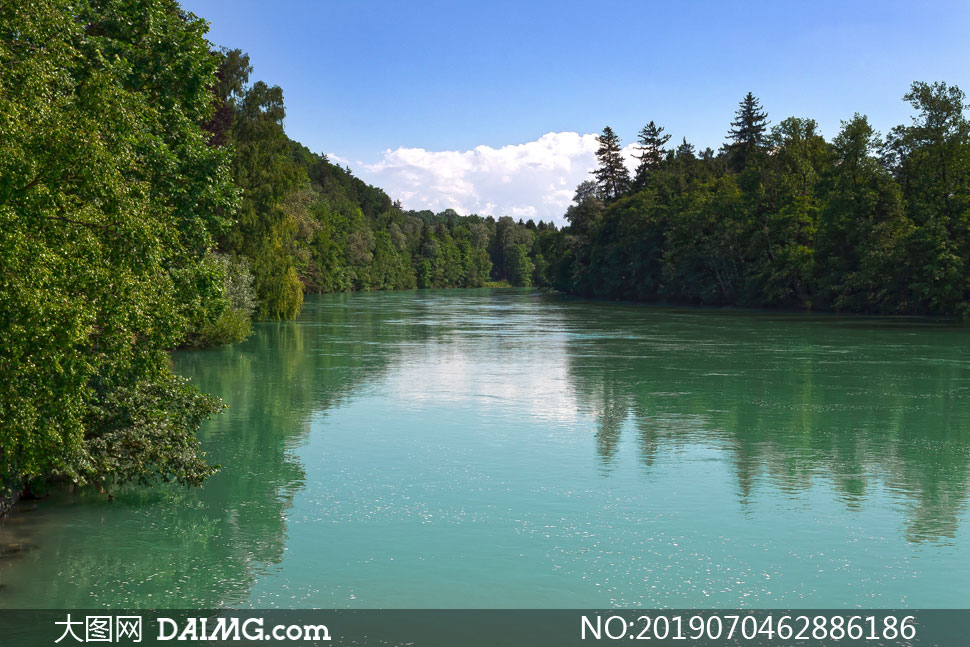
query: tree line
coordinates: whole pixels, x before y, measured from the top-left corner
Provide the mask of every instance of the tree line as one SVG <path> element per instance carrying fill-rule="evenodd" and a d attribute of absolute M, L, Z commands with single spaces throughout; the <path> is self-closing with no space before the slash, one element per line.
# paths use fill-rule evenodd
<path fill-rule="evenodd" d="M 241 196 L 233 224 L 215 236 L 215 250 L 244 265 L 251 275 L 256 316 L 261 319 L 288 319 L 298 315 L 304 292 L 461 287 L 479 287 L 497 280 L 525 286 L 533 281 L 533 268 L 528 264 L 536 226 L 503 218 L 462 217 L 450 209 L 441 213 L 406 211 L 378 188 L 369 185 L 288 137 L 282 127 L 285 114 L 282 90 L 261 81 L 250 83 L 250 57 L 238 49 L 216 53 L 215 115 L 205 124 L 212 145 L 231 150 L 231 175 Z"/>
<path fill-rule="evenodd" d="M 0 375 L 0 489 L 18 490 L 54 477 L 106 488 L 124 482 L 198 484 L 212 473 L 193 432 L 223 405 L 171 373 L 167 350 L 232 343 L 248 337 L 252 319 L 290 319 L 299 313 L 305 292 L 485 286 L 497 281 L 528 286 L 537 278 L 537 233 L 547 225 L 456 214 L 406 211 L 381 191 L 286 136 L 282 89 L 251 79 L 250 57 L 238 50 L 215 50 L 205 38 L 207 23 L 170 0 L 40 0 L 35 3 L 0 3 Z"/>
<path fill-rule="evenodd" d="M 915 112 L 910 124 L 897 126 L 881 137 L 862 114 L 853 115 L 830 142 L 824 139 L 813 119 L 790 117 L 771 127 L 758 98 L 749 93 L 742 99 L 722 149 L 698 151 L 687 140 L 668 148 L 669 134 L 651 120 L 638 134 L 635 173 L 624 165 L 619 136 L 608 126 L 599 137 L 595 178 L 580 185 L 565 216 L 570 226 L 543 240 L 542 253 L 548 268 L 539 283 L 582 296 L 674 303 L 805 309 L 861 313 L 970 316 L 970 127 L 965 94 L 955 85 L 915 82 L 904 96 Z"/>
<path fill-rule="evenodd" d="M 106 488 L 123 482 L 199 484 L 214 471 L 200 451 L 194 430 L 223 405 L 172 374 L 167 354 L 170 349 L 232 343 L 248 337 L 252 319 L 291 319 L 299 313 L 305 292 L 536 284 L 586 296 L 653 301 L 967 316 L 970 312 L 968 209 L 970 137 L 962 91 L 946 84 L 914 84 L 906 98 L 918 112 L 911 125 L 895 127 L 884 139 L 858 114 L 828 143 L 811 119 L 789 118 L 772 128 L 756 97 L 745 96 L 722 150 L 697 152 L 686 140 L 672 149 L 662 127 L 650 122 L 638 133 L 638 166 L 632 174 L 624 167 L 618 135 L 604 129 L 594 179 L 579 186 L 564 229 L 542 222 L 405 210 L 384 192 L 287 137 L 282 89 L 254 80 L 248 55 L 238 50 L 215 50 L 205 38 L 207 23 L 170 0 L 42 0 L 0 4 L 0 375 L 0 484 L 20 490 L 25 482 L 59 478 Z"/>

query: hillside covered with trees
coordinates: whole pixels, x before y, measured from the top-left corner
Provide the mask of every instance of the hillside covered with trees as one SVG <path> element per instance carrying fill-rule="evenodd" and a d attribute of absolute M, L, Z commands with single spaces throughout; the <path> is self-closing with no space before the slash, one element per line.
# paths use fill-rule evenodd
<path fill-rule="evenodd" d="M 624 166 L 619 138 L 608 126 L 601 135 L 595 178 L 578 187 L 574 204 L 566 214 L 570 227 L 543 239 L 541 251 L 549 266 L 540 283 L 583 296 L 671 303 L 807 309 L 863 313 L 970 316 L 970 131 L 965 94 L 954 86 L 916 82 L 904 97 L 914 108 L 913 121 L 881 136 L 860 113 L 842 123 L 841 131 L 826 142 L 813 119 L 789 117 L 772 126 L 758 99 L 748 92 L 740 104 L 721 151 L 698 151 L 685 140 L 672 148 L 663 128 L 650 121 L 638 134 L 635 174 Z"/>
<path fill-rule="evenodd" d="M 579 186 L 564 229 L 541 222 L 405 210 L 389 196 L 286 136 L 283 90 L 251 76 L 250 58 L 240 50 L 219 50 L 206 40 L 206 21 L 182 10 L 174 0 L 41 1 L 0 4 L 0 375 L 0 483 L 18 491 L 26 482 L 57 478 L 106 487 L 125 482 L 198 484 L 211 473 L 193 432 L 223 405 L 172 374 L 168 350 L 233 343 L 248 337 L 252 321 L 295 318 L 307 293 L 391 289 L 540 285 L 583 296 L 678 303 L 808 308 L 853 312 L 970 315 L 970 133 L 962 91 L 944 84 L 914 84 L 906 97 L 917 111 L 913 122 L 880 137 L 863 116 L 852 117 L 829 143 L 811 119 L 789 118 L 772 127 L 754 95 L 745 96 L 722 150 L 697 152 L 686 140 L 672 149 L 663 128 L 650 121 L 639 134 L 639 166 L 632 175 L 623 164 L 619 138 L 609 127 L 603 131 L 594 179 Z"/>
<path fill-rule="evenodd" d="M 508 218 L 463 217 L 450 210 L 441 213 L 405 211 L 380 189 L 373 187 L 286 136 L 282 123 L 285 115 L 282 90 L 259 81 L 249 84 L 251 69 L 248 56 L 236 49 L 217 53 L 216 113 L 205 125 L 211 145 L 232 150 L 231 173 L 241 197 L 234 224 L 215 236 L 216 250 L 246 264 L 252 276 L 257 318 L 290 319 L 299 312 L 304 292 L 460 287 L 480 287 L 493 280 L 529 286 L 533 278 L 534 224 L 517 223 Z"/>
<path fill-rule="evenodd" d="M 0 5 L 0 349 L 0 484 L 12 492 L 51 477 L 103 487 L 130 481 L 199 483 L 213 472 L 200 453 L 194 431 L 222 405 L 171 373 L 167 350 L 232 343 L 248 337 L 252 319 L 288 319 L 298 315 L 305 292 L 441 287 L 478 287 L 497 280 L 528 286 L 534 277 L 535 226 L 499 219 L 405 211 L 382 192 L 285 136 L 283 90 L 261 81 L 250 82 L 249 57 L 237 50 L 217 50 L 205 39 L 206 21 L 182 10 L 174 0 L 84 0 L 74 4 L 43 0 Z"/>

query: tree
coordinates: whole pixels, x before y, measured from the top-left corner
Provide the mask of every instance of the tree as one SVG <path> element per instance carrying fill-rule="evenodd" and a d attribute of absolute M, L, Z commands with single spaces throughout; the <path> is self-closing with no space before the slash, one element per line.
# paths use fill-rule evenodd
<path fill-rule="evenodd" d="M 768 132 L 767 115 L 751 92 L 742 100 L 720 156 L 709 149 L 697 154 L 685 138 L 678 147 L 663 152 L 661 129 L 651 122 L 641 131 L 636 194 L 617 201 L 610 183 L 583 183 L 565 215 L 571 226 L 541 240 L 541 255 L 547 269 L 540 280 L 559 289 L 584 296 L 850 311 L 970 316 L 970 128 L 965 94 L 958 88 L 942 83 L 914 83 L 904 97 L 917 110 L 911 124 L 893 128 L 884 145 L 863 116 L 855 115 L 832 142 L 826 142 L 813 119 L 789 117 Z M 608 129 L 600 152 L 605 159 L 616 159 L 619 144 Z M 596 179 L 610 179 L 606 164 L 601 164 Z"/>
<path fill-rule="evenodd" d="M 218 403 L 172 375 L 165 350 L 183 342 L 192 322 L 219 315 L 214 303 L 226 304 L 222 266 L 212 259 L 213 233 L 224 229 L 235 208 L 236 196 L 229 173 L 227 151 L 208 146 L 209 134 L 200 126 L 211 118 L 216 63 L 203 36 L 207 25 L 168 0 L 68 4 L 43 0 L 30 4 L 0 3 L 0 203 L 0 423 L 0 481 L 59 475 L 79 482 L 162 481 L 198 483 L 211 473 L 193 433 L 202 419 L 219 409 Z"/>
<path fill-rule="evenodd" d="M 664 147 L 670 138 L 671 134 L 663 134 L 664 128 L 656 126 L 655 122 L 651 121 L 642 128 L 639 134 L 637 150 L 639 154 L 635 156 L 639 161 L 633 183 L 635 188 L 640 189 L 644 188 L 647 184 L 650 174 L 659 169 L 666 155 Z"/>
<path fill-rule="evenodd" d="M 585 181 L 577 186 L 574 198 L 574 204 L 568 208 L 564 217 L 570 224 L 573 231 L 579 235 L 587 234 L 596 226 L 603 212 L 604 206 L 598 185 L 591 181 Z"/>
<path fill-rule="evenodd" d="M 931 218 L 938 218 L 952 228 L 958 215 L 970 207 L 970 121 L 965 117 L 966 95 L 956 86 L 949 86 L 945 83 L 930 84 L 916 82 L 904 97 L 918 112 L 910 126 L 898 126 L 891 131 L 888 143 L 890 164 L 910 200 L 912 217 L 920 224 Z"/>
<path fill-rule="evenodd" d="M 735 169 L 743 169 L 765 146 L 767 138 L 767 129 L 768 125 L 767 114 L 762 109 L 758 99 L 749 91 L 739 104 L 739 108 L 728 132 L 729 143 L 725 147 Z"/>
<path fill-rule="evenodd" d="M 676 159 L 687 160 L 693 160 L 696 158 L 695 153 L 695 146 L 687 141 L 685 137 L 684 137 L 681 144 L 677 145 L 675 156 Z"/>
<path fill-rule="evenodd" d="M 599 187 L 596 182 L 590 180 L 586 180 L 577 185 L 574 195 L 574 203 L 578 205 L 582 204 L 591 199 L 596 199 L 602 201 L 603 198 Z"/>
<path fill-rule="evenodd" d="M 291 146 L 281 124 L 285 115 L 282 89 L 258 81 L 248 88 L 244 86 L 248 67 L 240 63 L 241 57 L 229 56 L 224 62 L 242 77 L 233 83 L 235 113 L 229 135 L 234 151 L 234 180 L 244 193 L 236 224 L 219 242 L 223 251 L 248 257 L 254 280 L 254 286 L 258 299 L 259 318 L 286 319 L 295 317 L 303 304 L 303 287 L 299 280 L 292 255 L 293 239 L 298 230 L 297 221 L 286 207 L 289 196 L 303 189 L 307 181 L 306 169 L 291 160 Z"/>
<path fill-rule="evenodd" d="M 959 88 L 940 82 L 931 84 L 916 82 L 904 97 L 918 111 L 911 125 L 895 127 L 890 133 L 887 144 L 887 161 L 904 193 L 908 214 L 918 229 L 913 234 L 909 254 L 917 271 L 911 283 L 918 288 L 925 311 L 939 313 L 960 311 L 970 315 L 970 283 L 967 279 L 970 253 L 970 122 L 965 116 L 966 96 Z"/>
<path fill-rule="evenodd" d="M 826 178 L 829 188 L 819 217 L 816 247 L 816 300 L 820 306 L 835 310 L 895 313 L 906 309 L 905 304 L 914 302 L 912 277 L 921 273 L 918 267 L 910 267 L 911 260 L 905 253 L 905 244 L 914 229 L 904 212 L 902 194 L 892 176 L 880 163 L 876 155 L 884 144 L 865 116 L 856 113 L 852 119 L 842 122 L 842 128 L 831 144 L 836 163 Z"/>
<path fill-rule="evenodd" d="M 606 126 L 601 135 L 597 137 L 600 146 L 596 153 L 599 166 L 593 173 L 596 178 L 602 195 L 607 201 L 617 199 L 630 187 L 630 175 L 622 157 L 619 137 L 615 133 L 610 127 Z"/>
<path fill-rule="evenodd" d="M 220 62 L 216 74 L 217 80 L 212 89 L 216 102 L 214 114 L 204 127 L 212 134 L 209 143 L 214 146 L 221 146 L 228 143 L 229 131 L 233 124 L 235 112 L 238 108 L 238 102 L 244 94 L 246 85 L 252 71 L 249 56 L 238 49 L 226 49 L 213 54 Z"/>
<path fill-rule="evenodd" d="M 824 172 L 832 167 L 830 148 L 818 132 L 815 120 L 790 117 L 774 127 L 769 141 L 774 152 L 770 160 L 770 171 L 762 185 L 765 194 L 752 212 L 759 225 L 760 235 L 757 239 L 759 252 L 748 263 L 748 297 L 753 303 L 790 307 L 798 307 L 810 304 L 809 286 L 814 270 L 814 238 L 822 196 L 817 187 Z M 741 174 L 750 175 L 750 169 Z"/>
<path fill-rule="evenodd" d="M 533 261 L 529 257 L 529 253 L 533 248 L 536 233 L 524 225 L 507 216 L 503 216 L 497 222 L 492 244 L 492 257 L 494 261 L 493 272 L 499 280 L 504 278 L 513 285 L 520 286 L 527 286 L 531 284 L 534 267 Z"/>
<path fill-rule="evenodd" d="M 517 243 L 510 246 L 506 255 L 508 266 L 508 279 L 511 284 L 515 286 L 528 286 L 532 285 L 532 278 L 535 268 L 534 262 L 530 259 L 527 246 L 523 243 Z"/>

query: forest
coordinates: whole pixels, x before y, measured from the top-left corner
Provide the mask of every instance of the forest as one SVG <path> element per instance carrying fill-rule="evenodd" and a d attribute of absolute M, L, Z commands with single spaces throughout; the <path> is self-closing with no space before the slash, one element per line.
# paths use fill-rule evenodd
<path fill-rule="evenodd" d="M 170 0 L 40 0 L 0 5 L 0 375 L 0 484 L 12 492 L 37 490 L 51 478 L 92 485 L 104 491 L 127 482 L 201 484 L 217 467 L 208 464 L 194 435 L 200 423 L 225 406 L 172 373 L 168 351 L 235 343 L 249 336 L 252 321 L 295 318 L 307 293 L 367 290 L 533 285 L 587 297 L 669 303 L 826 310 L 844 312 L 970 316 L 970 134 L 962 91 L 942 83 L 914 83 L 905 97 L 916 112 L 913 122 L 881 136 L 858 114 L 828 143 L 811 119 L 789 117 L 772 127 L 758 99 L 749 93 L 742 101 L 722 149 L 698 151 L 685 140 L 670 149 L 664 129 L 650 121 L 639 133 L 634 174 L 623 163 L 619 136 L 604 128 L 594 176 L 579 186 L 563 227 L 499 217 L 413 211 L 285 135 L 283 89 L 252 77 L 249 57 L 240 50 L 218 49 L 206 40 L 207 23 Z"/>
<path fill-rule="evenodd" d="M 538 259 L 536 233 L 547 225 L 455 214 L 405 211 L 384 193 L 285 136 L 283 90 L 262 81 L 251 81 L 249 57 L 241 51 L 216 49 L 206 39 L 207 23 L 170 0 L 86 0 L 72 4 L 45 0 L 0 5 L 0 349 L 0 473 L 0 486 L 9 493 L 37 490 L 52 478 L 104 489 L 130 482 L 199 484 L 213 472 L 193 435 L 201 423 L 224 405 L 172 374 L 167 354 L 171 349 L 235 343 L 249 336 L 252 320 L 292 319 L 299 313 L 304 293 L 358 290 L 531 285 Z"/>
<path fill-rule="evenodd" d="M 566 215 L 569 227 L 541 240 L 546 270 L 539 283 L 582 296 L 654 302 L 884 314 L 928 315 L 967 318 L 970 313 L 970 130 L 965 95 L 959 88 L 942 83 L 914 82 L 904 98 L 913 109 L 912 121 L 881 136 L 860 113 L 845 121 L 832 141 L 826 141 L 812 118 L 788 117 L 772 127 L 758 99 L 749 92 L 741 101 L 722 149 L 698 151 L 686 139 L 671 148 L 663 127 L 649 121 L 637 135 L 635 173 L 624 166 L 619 137 L 608 126 L 599 137 L 598 166 L 592 179 L 580 186 Z"/>

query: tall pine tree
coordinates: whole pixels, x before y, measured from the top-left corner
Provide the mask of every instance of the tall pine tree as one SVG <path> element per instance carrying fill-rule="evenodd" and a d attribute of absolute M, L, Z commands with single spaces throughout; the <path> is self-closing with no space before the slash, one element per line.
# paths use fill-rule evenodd
<path fill-rule="evenodd" d="M 648 181 L 650 174 L 661 166 L 666 153 L 664 146 L 670 138 L 670 134 L 663 134 L 664 128 L 657 125 L 651 121 L 639 131 L 638 146 L 639 155 L 636 156 L 639 161 L 634 178 L 634 186 L 638 189 L 644 188 Z"/>
<path fill-rule="evenodd" d="M 600 167 L 593 172 L 605 200 L 613 200 L 621 196 L 629 187 L 631 182 L 629 171 L 625 165 L 621 154 L 620 139 L 610 127 L 606 126 L 598 139 L 600 146 L 596 154 Z"/>
<path fill-rule="evenodd" d="M 767 139 L 767 127 L 769 123 L 766 112 L 762 110 L 759 100 L 749 91 L 739 104 L 739 108 L 728 132 L 730 142 L 724 147 L 736 169 L 742 169 L 760 151 L 764 149 Z"/>

